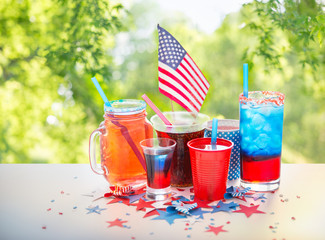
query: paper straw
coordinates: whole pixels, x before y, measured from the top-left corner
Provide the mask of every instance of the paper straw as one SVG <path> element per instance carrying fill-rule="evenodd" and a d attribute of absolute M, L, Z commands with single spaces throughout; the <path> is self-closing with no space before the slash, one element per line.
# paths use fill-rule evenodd
<path fill-rule="evenodd" d="M 246 63 L 244 64 L 243 65 L 243 93 L 244 97 L 248 98 L 248 64 Z"/>
<path fill-rule="evenodd" d="M 96 78 L 97 77 L 95 77 L 91 78 L 91 79 L 100 95 L 102 98 L 106 106 L 112 107 L 103 91 L 98 82 Z"/>
<path fill-rule="evenodd" d="M 153 110 L 163 122 L 167 125 L 172 125 L 172 124 L 162 113 L 156 106 L 146 95 L 147 94 L 143 94 L 142 97 L 146 102 Z"/>
<path fill-rule="evenodd" d="M 218 119 L 214 118 L 213 117 L 212 126 L 211 142 L 212 149 L 216 149 L 217 147 L 217 131 L 218 123 Z"/>

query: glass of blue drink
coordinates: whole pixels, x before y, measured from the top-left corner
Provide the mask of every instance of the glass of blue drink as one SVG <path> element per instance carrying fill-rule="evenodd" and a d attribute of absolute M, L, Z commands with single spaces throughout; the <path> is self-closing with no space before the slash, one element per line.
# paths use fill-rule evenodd
<path fill-rule="evenodd" d="M 241 149 L 240 153 L 241 165 L 241 185 L 244 187 L 251 187 L 252 190 L 257 191 L 271 191 L 275 190 L 279 187 L 280 181 L 281 152 L 282 148 L 283 113 L 284 111 L 284 94 L 278 92 L 266 91 L 254 91 L 248 93 L 248 98 L 244 97 L 242 93 L 239 97 L 240 109 L 240 141 Z"/>
<path fill-rule="evenodd" d="M 149 138 L 151 139 L 146 139 L 140 142 L 140 146 L 142 147 L 146 162 L 147 174 L 147 187 L 146 194 L 147 198 L 155 201 L 160 200 L 164 200 L 171 196 L 171 173 L 170 169 L 176 144 L 176 140 L 165 138 Z"/>

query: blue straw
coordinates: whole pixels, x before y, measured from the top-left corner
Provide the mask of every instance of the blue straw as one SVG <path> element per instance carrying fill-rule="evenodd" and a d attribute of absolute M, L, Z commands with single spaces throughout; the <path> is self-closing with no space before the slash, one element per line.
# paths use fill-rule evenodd
<path fill-rule="evenodd" d="M 103 100 L 106 106 L 112 107 L 103 91 L 98 82 L 96 78 L 97 77 L 95 77 L 91 78 L 91 79 L 99 93 Z"/>
<path fill-rule="evenodd" d="M 248 64 L 246 63 L 244 64 L 243 65 L 243 93 L 244 97 L 248 98 Z"/>
<path fill-rule="evenodd" d="M 212 149 L 216 149 L 217 141 L 217 131 L 218 123 L 218 119 L 214 118 L 213 117 L 212 126 L 211 142 Z"/>

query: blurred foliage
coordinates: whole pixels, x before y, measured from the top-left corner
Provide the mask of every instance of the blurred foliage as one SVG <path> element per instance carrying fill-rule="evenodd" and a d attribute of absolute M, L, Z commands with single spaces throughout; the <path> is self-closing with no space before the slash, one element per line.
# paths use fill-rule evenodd
<path fill-rule="evenodd" d="M 60 162 L 64 163 L 83 162 L 87 161 L 87 136 L 94 127 L 94 123 L 101 118 L 103 108 L 99 97 L 90 80 L 91 76 L 98 74 L 100 81 L 106 91 L 111 75 L 112 57 L 107 53 L 107 49 L 114 47 L 114 37 L 118 31 L 122 29 L 121 17 L 125 12 L 120 4 L 112 5 L 109 1 L 101 0 L 76 0 L 72 1 L 62 0 L 45 0 L 40 2 L 31 0 L 4 0 L 0 6 L 0 115 L 0 161 L 5 163 L 30 162 Z"/>
<path fill-rule="evenodd" d="M 5 4 L 0 5 L 0 143 L 0 162 L 7 163 L 47 162 L 52 163 L 88 163 L 88 137 L 102 120 L 103 110 L 102 101 L 90 79 L 95 74 L 110 100 L 128 98 L 140 99 L 145 92 L 162 111 L 171 111 L 170 100 L 158 92 L 157 62 L 157 32 L 154 28 L 157 22 L 178 39 L 200 68 L 211 84 L 208 94 L 201 110 L 212 117 L 239 118 L 238 97 L 242 90 L 242 63 L 249 62 L 249 90 L 273 90 L 285 93 L 285 119 L 283 141 L 283 161 L 288 162 L 324 162 L 325 128 L 325 52 L 324 43 L 325 29 L 324 6 L 313 0 L 255 1 L 244 5 L 239 12 L 227 15 L 222 24 L 213 34 L 205 34 L 194 26 L 186 16 L 176 12 L 164 12 L 154 0 L 137 1 L 126 10 L 123 6 L 103 0 L 77 0 L 73 1 L 61 0 L 54 1 L 46 0 L 36 4 L 31 0 L 24 1 L 4 0 Z M 147 107 L 148 119 L 155 113 Z M 175 111 L 182 108 L 173 104 Z"/>

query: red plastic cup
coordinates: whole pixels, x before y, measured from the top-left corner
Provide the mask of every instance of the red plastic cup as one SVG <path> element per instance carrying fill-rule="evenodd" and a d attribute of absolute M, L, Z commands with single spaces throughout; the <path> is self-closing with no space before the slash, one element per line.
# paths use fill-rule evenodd
<path fill-rule="evenodd" d="M 226 191 L 226 188 L 228 173 L 230 157 L 233 144 L 232 142 L 225 139 L 217 138 L 217 148 L 212 150 L 211 143 L 211 138 L 198 138 L 192 140 L 187 143 L 190 151 L 190 156 L 192 172 L 195 197 L 202 200 L 213 201 L 223 199 Z"/>

